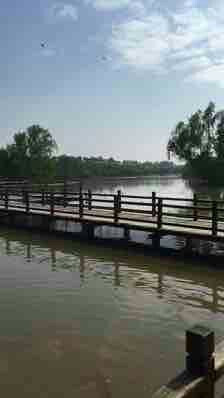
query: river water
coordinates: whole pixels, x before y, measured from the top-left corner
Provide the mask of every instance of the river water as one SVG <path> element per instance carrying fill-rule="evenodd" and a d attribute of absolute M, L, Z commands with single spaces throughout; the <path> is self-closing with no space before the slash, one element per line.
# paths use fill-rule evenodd
<path fill-rule="evenodd" d="M 224 339 L 224 269 L 194 263 L 181 259 L 162 258 L 120 249 L 114 249 L 52 236 L 9 229 L 1 227 L 0 232 L 0 315 L 1 319 L 0 338 L 0 383 L 1 395 L 7 398 L 19 397 L 23 398 L 44 397 L 116 398 L 131 397 L 148 398 L 154 390 L 177 374 L 185 366 L 185 330 L 198 323 L 212 328 L 216 334 L 216 343 Z M 192 190 L 180 178 L 164 178 L 121 181 L 106 183 L 102 185 L 94 185 L 95 190 L 111 192 L 121 189 L 125 193 L 145 194 L 154 190 L 161 194 L 192 197 Z M 203 188 L 202 195 L 211 194 Z M 221 189 L 217 194 L 221 198 Z M 222 390 L 221 383 L 218 392 Z"/>

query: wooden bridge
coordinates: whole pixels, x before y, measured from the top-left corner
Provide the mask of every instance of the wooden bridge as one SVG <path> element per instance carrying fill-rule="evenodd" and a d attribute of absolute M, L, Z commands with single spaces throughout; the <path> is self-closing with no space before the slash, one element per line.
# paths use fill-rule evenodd
<path fill-rule="evenodd" d="M 90 238 L 94 238 L 94 230 L 96 226 L 103 225 L 122 228 L 124 232 L 124 239 L 130 239 L 130 230 L 144 231 L 149 233 L 155 247 L 159 247 L 161 238 L 167 235 L 181 236 L 186 238 L 186 248 L 190 248 L 191 244 L 191 239 L 196 238 L 215 242 L 224 241 L 224 201 L 212 201 L 200 199 L 195 195 L 191 198 L 169 197 L 158 196 L 154 191 L 150 196 L 124 195 L 119 190 L 116 194 L 106 193 L 94 193 L 89 190 L 85 192 L 81 190 L 78 192 L 45 192 L 13 191 L 3 190 L 0 193 L 0 214 L 3 218 L 9 215 L 11 216 L 20 214 L 36 216 L 40 216 L 50 222 L 58 220 L 64 220 L 82 224 L 83 233 Z"/>

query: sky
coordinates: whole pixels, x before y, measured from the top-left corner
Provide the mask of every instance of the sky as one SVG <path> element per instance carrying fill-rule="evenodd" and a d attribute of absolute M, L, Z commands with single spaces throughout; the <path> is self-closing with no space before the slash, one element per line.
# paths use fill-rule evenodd
<path fill-rule="evenodd" d="M 125 159 L 157 161 L 166 159 L 166 145 L 171 131 L 180 120 L 186 120 L 190 114 L 200 108 L 204 109 L 211 100 L 215 102 L 218 110 L 224 108 L 224 0 L 16 0 L 0 0 L 0 146 L 12 142 L 13 134 L 33 124 L 38 124 L 50 130 L 58 145 L 58 153 L 79 156 L 94 156 L 113 157 L 118 160 Z"/>

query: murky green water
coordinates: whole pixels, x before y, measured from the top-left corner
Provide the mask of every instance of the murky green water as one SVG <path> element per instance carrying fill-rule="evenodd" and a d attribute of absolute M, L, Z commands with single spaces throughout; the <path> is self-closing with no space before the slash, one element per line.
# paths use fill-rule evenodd
<path fill-rule="evenodd" d="M 112 398 L 135 397 L 148 398 L 154 390 L 184 368 L 185 354 L 184 334 L 186 329 L 198 323 L 215 329 L 217 342 L 224 338 L 224 270 L 212 268 L 204 265 L 144 255 L 122 249 L 111 249 L 39 234 L 0 228 L 0 384 L 1 394 L 5 397 L 51 397 Z"/>

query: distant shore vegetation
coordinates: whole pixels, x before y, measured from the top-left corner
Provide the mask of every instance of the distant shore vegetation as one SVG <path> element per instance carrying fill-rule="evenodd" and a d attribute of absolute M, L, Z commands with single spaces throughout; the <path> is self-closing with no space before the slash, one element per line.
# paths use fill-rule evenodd
<path fill-rule="evenodd" d="M 181 166 L 176 166 L 173 162 L 169 161 L 154 162 L 148 161 L 143 162 L 128 160 L 119 161 L 112 158 L 71 156 L 63 155 L 57 156 L 57 145 L 50 132 L 46 129 L 38 125 L 32 125 L 24 131 L 17 132 L 13 137 L 13 142 L 5 147 L 0 148 L 0 175 L 4 177 L 25 177 L 37 180 L 45 179 L 46 180 L 54 178 L 54 176 L 70 178 L 93 177 L 126 177 L 150 175 L 154 174 L 161 175 L 174 174 L 181 173 Z"/>

